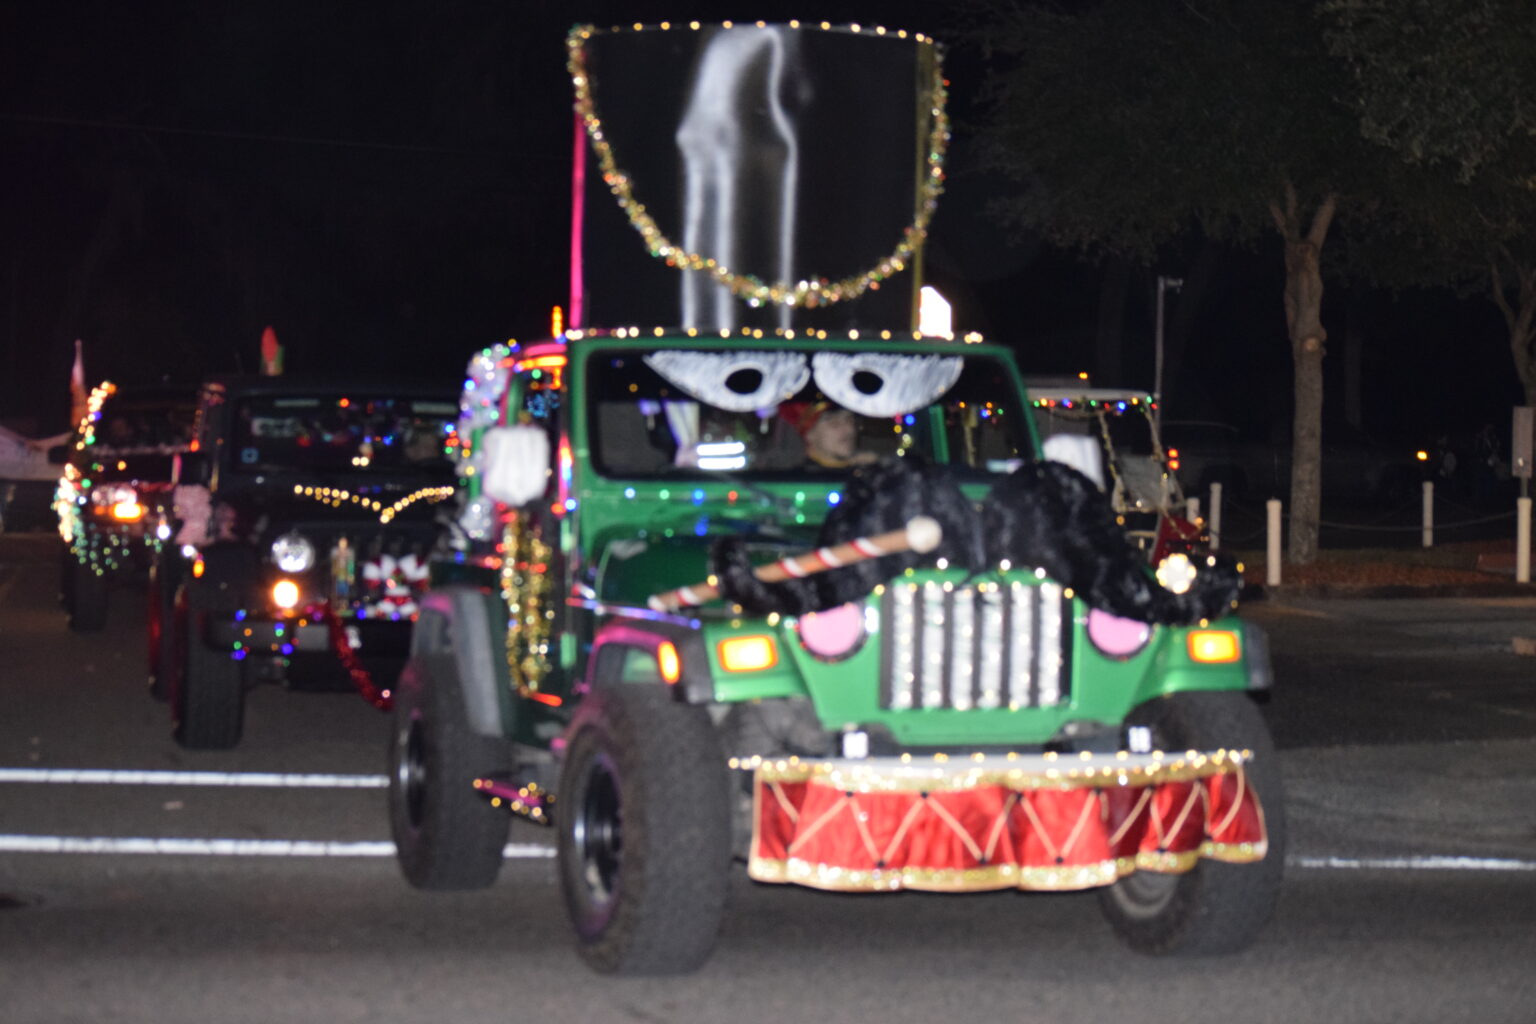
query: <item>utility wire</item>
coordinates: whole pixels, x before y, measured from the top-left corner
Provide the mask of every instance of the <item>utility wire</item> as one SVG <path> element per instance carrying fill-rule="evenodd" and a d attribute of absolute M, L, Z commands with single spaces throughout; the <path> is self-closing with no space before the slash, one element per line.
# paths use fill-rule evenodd
<path fill-rule="evenodd" d="M 482 158 L 497 158 L 507 155 L 498 151 L 453 148 L 412 143 L 383 142 L 284 135 L 264 133 L 119 122 L 97 119 L 0 112 L 0 121 L 51 126 L 209 138 L 290 145 L 402 152 Z M 555 157 L 524 151 L 518 154 L 520 160 L 534 159 L 554 163 Z"/>

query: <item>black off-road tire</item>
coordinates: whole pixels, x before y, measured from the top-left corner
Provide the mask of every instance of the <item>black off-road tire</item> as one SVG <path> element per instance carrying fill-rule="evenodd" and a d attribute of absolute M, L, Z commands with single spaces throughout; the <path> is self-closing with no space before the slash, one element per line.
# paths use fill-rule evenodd
<path fill-rule="evenodd" d="M 558 863 L 563 893 L 582 959 L 599 972 L 621 974 L 669 974 L 696 970 L 711 954 L 726 907 L 732 858 L 729 774 L 716 731 L 705 709 L 682 704 L 661 687 L 632 684 L 602 688 L 584 700 L 571 727 L 557 794 Z"/>
<path fill-rule="evenodd" d="M 1250 749 L 1255 757 L 1246 767 L 1248 782 L 1258 797 L 1267 828 L 1268 850 L 1263 860 L 1250 864 L 1230 864 L 1204 858 L 1187 873 L 1174 875 L 1139 871 L 1098 892 L 1102 910 L 1118 936 L 1131 948 L 1149 954 L 1202 955 L 1233 953 L 1248 946 L 1271 917 L 1281 884 L 1286 848 L 1286 822 L 1281 774 L 1269 730 L 1253 700 L 1241 692 L 1191 692 L 1152 700 L 1134 710 L 1126 725 L 1150 726 L 1155 747 L 1167 750 Z"/>
<path fill-rule="evenodd" d="M 107 620 L 109 579 L 75 558 L 72 552 L 66 550 L 65 557 L 69 563 L 64 570 L 69 577 L 66 587 L 66 608 L 70 628 L 77 632 L 96 632 L 103 629 Z"/>
<path fill-rule="evenodd" d="M 242 737 L 245 696 L 242 667 L 228 652 L 210 649 L 203 640 L 201 624 L 205 616 L 220 614 L 208 601 L 205 588 L 190 582 L 178 587 L 173 618 L 175 634 L 173 641 L 176 675 L 172 686 L 173 734 L 178 744 L 189 749 L 227 749 L 236 746 Z"/>
<path fill-rule="evenodd" d="M 476 777 L 507 772 L 512 768 L 511 746 L 501 739 L 474 734 L 467 719 L 456 657 L 450 652 L 413 655 L 402 672 L 392 698 L 394 720 L 389 751 L 389 811 L 398 864 L 408 883 L 423 890 L 466 890 L 490 887 L 500 872 L 511 816 L 472 787 Z"/>
<path fill-rule="evenodd" d="M 173 567 L 167 556 L 161 556 L 152 564 L 147 592 L 146 634 L 147 648 L 148 687 L 153 698 L 162 702 L 170 699 L 176 658 L 175 599 L 178 582 Z"/>

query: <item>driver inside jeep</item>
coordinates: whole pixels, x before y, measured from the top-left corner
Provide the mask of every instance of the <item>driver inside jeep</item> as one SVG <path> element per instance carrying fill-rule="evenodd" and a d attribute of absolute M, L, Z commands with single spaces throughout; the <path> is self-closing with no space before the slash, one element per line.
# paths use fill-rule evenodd
<path fill-rule="evenodd" d="M 784 403 L 779 409 L 779 418 L 791 424 L 804 442 L 804 460 L 808 466 L 832 469 L 841 469 L 874 463 L 878 457 L 870 451 L 861 451 L 859 447 L 859 425 L 855 413 L 825 401 Z"/>

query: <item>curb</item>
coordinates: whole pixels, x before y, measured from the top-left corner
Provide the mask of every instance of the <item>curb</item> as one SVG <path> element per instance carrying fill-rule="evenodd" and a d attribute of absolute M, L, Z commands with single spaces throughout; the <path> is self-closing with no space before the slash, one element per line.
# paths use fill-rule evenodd
<path fill-rule="evenodd" d="M 1281 603 L 1289 599 L 1378 599 L 1536 597 L 1536 585 L 1499 581 L 1484 583 L 1441 584 L 1420 586 L 1405 584 L 1358 586 L 1343 584 L 1300 584 L 1272 587 L 1262 584 L 1245 584 L 1240 594 L 1240 602 L 1263 601 Z"/>

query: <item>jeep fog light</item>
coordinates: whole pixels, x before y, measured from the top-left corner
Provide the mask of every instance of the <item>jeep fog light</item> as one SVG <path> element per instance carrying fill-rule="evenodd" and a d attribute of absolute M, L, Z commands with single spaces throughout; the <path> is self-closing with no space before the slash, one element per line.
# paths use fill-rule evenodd
<path fill-rule="evenodd" d="M 291 610 L 298 604 L 300 593 L 298 585 L 293 580 L 281 579 L 274 584 L 271 591 L 272 602 L 279 608 L 285 610 Z"/>
<path fill-rule="evenodd" d="M 303 573 L 313 566 L 315 559 L 315 549 L 308 539 L 297 533 L 289 533 L 277 538 L 273 543 L 271 549 L 271 556 L 278 569 L 285 573 Z"/>
<path fill-rule="evenodd" d="M 759 671 L 774 667 L 777 663 L 777 649 L 772 637 L 765 635 L 752 635 L 727 638 L 719 642 L 717 649 L 720 663 L 725 670 L 731 672 Z"/>
<path fill-rule="evenodd" d="M 1240 646 L 1237 634 L 1229 631 L 1205 630 L 1197 630 L 1188 633 L 1188 652 L 1193 661 L 1205 663 L 1230 663 L 1240 659 Z"/>

